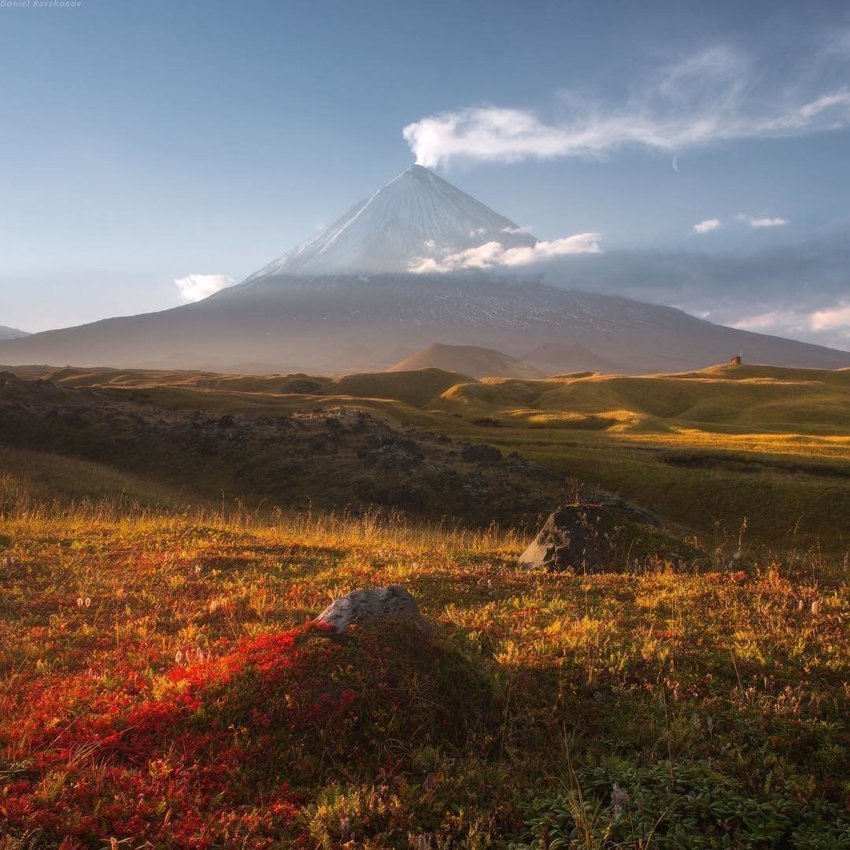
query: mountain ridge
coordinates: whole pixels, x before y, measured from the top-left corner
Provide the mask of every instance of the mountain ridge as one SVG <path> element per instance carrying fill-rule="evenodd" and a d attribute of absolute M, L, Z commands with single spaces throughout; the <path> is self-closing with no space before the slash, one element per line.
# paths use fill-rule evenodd
<path fill-rule="evenodd" d="M 30 333 L 19 329 L 8 326 L 0 325 L 0 340 L 7 340 L 23 338 L 31 335 Z"/>

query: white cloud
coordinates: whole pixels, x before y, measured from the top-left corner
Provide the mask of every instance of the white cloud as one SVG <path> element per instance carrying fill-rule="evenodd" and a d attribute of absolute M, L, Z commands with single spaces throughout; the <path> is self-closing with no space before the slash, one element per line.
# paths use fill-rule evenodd
<path fill-rule="evenodd" d="M 850 337 L 850 300 L 842 299 L 830 306 L 816 309 L 797 308 L 789 309 L 777 309 L 748 316 L 729 323 L 733 326 L 744 330 L 761 331 L 782 334 L 799 335 L 808 332 L 838 332 L 838 336 Z"/>
<path fill-rule="evenodd" d="M 599 242 L 600 233 L 584 233 L 550 241 L 539 241 L 533 245 L 507 248 L 495 240 L 463 251 L 447 253 L 438 259 L 432 258 L 419 258 L 410 265 L 409 271 L 416 273 L 438 273 L 469 269 L 486 269 L 500 267 L 516 267 L 528 265 L 561 256 L 592 253 L 597 254 L 602 252 Z"/>
<path fill-rule="evenodd" d="M 831 307 L 818 310 L 812 313 L 810 317 L 810 326 L 812 330 L 820 331 L 843 329 L 850 331 L 850 301 L 844 300 Z"/>
<path fill-rule="evenodd" d="M 757 331 L 783 330 L 787 331 L 792 329 L 796 331 L 804 329 L 808 324 L 806 315 L 798 312 L 787 310 L 772 310 L 765 312 L 745 317 L 729 323 L 734 327 L 744 330 Z"/>
<path fill-rule="evenodd" d="M 621 104 L 607 104 L 561 92 L 561 101 L 568 114 L 559 121 L 547 123 L 530 110 L 486 105 L 435 114 L 405 126 L 402 133 L 420 164 L 432 167 L 457 159 L 503 162 L 582 156 L 599 156 L 631 144 L 669 153 L 726 140 L 792 136 L 850 127 L 850 87 L 841 87 L 826 91 L 812 90 L 802 74 L 784 90 L 766 94 L 760 87 L 761 75 L 747 55 L 722 45 L 702 51 L 687 60 L 661 68 L 641 80 Z M 821 60 L 828 61 L 828 51 L 822 51 Z"/>
<path fill-rule="evenodd" d="M 713 218 L 704 220 L 693 226 L 692 233 L 701 235 L 718 229 L 722 227 L 722 223 L 720 219 Z"/>
<path fill-rule="evenodd" d="M 749 222 L 750 226 L 756 228 L 768 228 L 786 226 L 791 222 L 787 219 L 775 217 L 773 218 L 752 218 Z"/>
<path fill-rule="evenodd" d="M 739 213 L 736 217 L 737 220 L 748 225 L 753 228 L 759 229 L 781 227 L 789 224 L 790 220 L 779 217 L 755 217 L 747 215 L 743 213 Z"/>
<path fill-rule="evenodd" d="M 187 302 L 196 302 L 204 299 L 226 287 L 232 285 L 235 281 L 226 275 L 218 274 L 191 274 L 185 277 L 173 280 L 175 285 L 179 290 L 181 298 Z"/>

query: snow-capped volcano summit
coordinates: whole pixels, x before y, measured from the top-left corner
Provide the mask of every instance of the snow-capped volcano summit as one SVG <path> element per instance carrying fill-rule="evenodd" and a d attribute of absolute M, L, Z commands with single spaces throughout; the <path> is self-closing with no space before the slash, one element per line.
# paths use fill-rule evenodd
<path fill-rule="evenodd" d="M 671 308 L 563 288 L 568 283 L 581 286 L 581 270 L 552 270 L 553 286 L 514 272 L 512 262 L 494 264 L 482 261 L 500 250 L 503 256 L 551 255 L 553 243 L 543 242 L 425 168 L 413 165 L 321 233 L 244 280 L 199 302 L 160 312 L 112 319 L 0 343 L 0 364 L 36 363 L 213 369 L 221 371 L 353 372 L 382 370 L 435 343 L 491 350 L 521 360 L 527 353 L 544 349 L 558 353 L 547 361 L 547 369 L 562 371 L 592 370 L 601 367 L 632 373 L 696 369 L 727 360 L 731 352 L 745 351 L 750 362 L 828 368 L 850 366 L 850 353 L 715 325 Z M 456 263 L 469 255 L 476 263 Z"/>
<path fill-rule="evenodd" d="M 509 220 L 422 166 L 413 165 L 368 198 L 362 201 L 318 235 L 288 252 L 251 276 L 248 281 L 279 275 L 327 275 L 377 273 L 405 273 L 426 259 L 438 260 L 446 254 L 474 248 L 490 242 L 498 242 L 505 248 L 535 245 L 538 240 Z"/>

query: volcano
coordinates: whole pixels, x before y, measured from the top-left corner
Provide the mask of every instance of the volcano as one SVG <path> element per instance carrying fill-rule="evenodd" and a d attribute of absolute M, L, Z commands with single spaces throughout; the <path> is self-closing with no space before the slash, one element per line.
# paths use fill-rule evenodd
<path fill-rule="evenodd" d="M 547 244 L 422 166 L 413 165 L 322 232 L 259 270 L 240 283 L 197 303 L 155 313 L 112 319 L 0 342 L 0 363 L 204 369 L 243 372 L 263 371 L 333 373 L 383 370 L 434 344 L 490 348 L 519 359 L 531 351 L 570 351 L 570 369 L 592 369 L 604 362 L 617 372 L 641 373 L 695 369 L 727 360 L 741 350 L 750 363 L 832 369 L 850 365 L 849 352 L 714 325 L 673 308 L 544 284 L 518 275 L 513 265 L 474 260 L 532 254 Z M 445 258 L 472 258 L 461 270 Z"/>
<path fill-rule="evenodd" d="M 422 166 L 414 165 L 355 207 L 313 239 L 295 248 L 248 278 L 246 283 L 269 277 L 293 275 L 326 275 L 406 273 L 426 259 L 438 260 L 446 253 L 455 253 L 495 242 L 507 248 L 535 245 L 538 240 L 518 226 Z"/>

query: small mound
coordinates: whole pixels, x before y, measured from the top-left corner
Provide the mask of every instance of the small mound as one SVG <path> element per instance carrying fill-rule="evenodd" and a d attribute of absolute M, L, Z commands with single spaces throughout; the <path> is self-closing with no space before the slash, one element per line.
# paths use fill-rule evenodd
<path fill-rule="evenodd" d="M 314 626 L 245 640 L 228 654 L 174 667 L 155 679 L 135 673 L 118 689 L 93 674 L 60 679 L 37 694 L 22 695 L 29 707 L 27 728 L 2 743 L 16 770 L 1 802 L 7 834 L 24 835 L 39 831 L 47 847 L 68 839 L 72 846 L 100 846 L 114 838 L 179 848 L 243 845 L 244 840 L 291 842 L 304 839 L 299 810 L 343 768 L 348 777 L 359 775 L 374 781 L 380 770 L 403 761 L 408 748 L 428 746 L 455 754 L 473 745 L 487 750 L 493 737 L 486 730 L 498 727 L 488 683 L 465 657 L 397 621 L 376 621 L 350 628 L 345 643 L 315 637 Z M 57 728 L 52 720 L 58 710 L 76 721 Z M 50 796 L 42 793 L 46 776 L 54 784 Z"/>
<path fill-rule="evenodd" d="M 430 368 L 442 369 L 475 378 L 490 377 L 500 377 L 526 379 L 542 378 L 543 374 L 533 366 L 496 350 L 473 346 L 434 344 L 389 368 L 389 372 L 409 371 Z"/>
<path fill-rule="evenodd" d="M 403 402 L 415 407 L 423 408 L 451 387 L 459 383 L 468 381 L 467 377 L 450 370 L 438 368 L 425 368 L 407 372 L 398 371 L 391 373 L 368 373 L 348 375 L 338 379 L 332 388 L 338 393 L 360 398 L 374 398 L 391 399 Z"/>
<path fill-rule="evenodd" d="M 516 400 L 512 395 L 510 387 L 506 388 L 500 383 L 493 384 L 488 382 L 466 381 L 455 385 L 441 395 L 439 407 L 454 411 L 457 408 L 471 412 L 493 410 L 503 410 L 512 408 L 516 406 Z"/>

